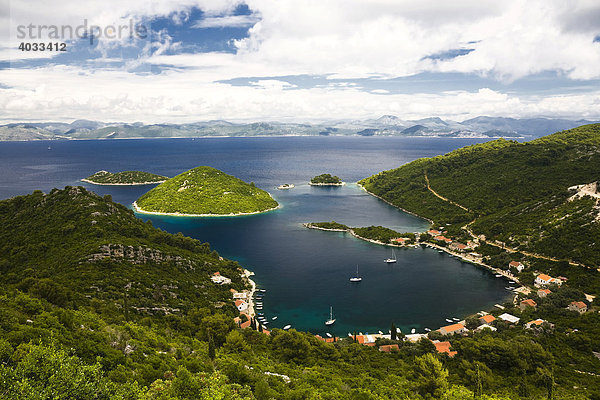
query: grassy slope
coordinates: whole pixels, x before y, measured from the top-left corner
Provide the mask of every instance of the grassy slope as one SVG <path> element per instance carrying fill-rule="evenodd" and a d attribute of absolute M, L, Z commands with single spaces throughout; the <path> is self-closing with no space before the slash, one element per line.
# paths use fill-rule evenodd
<path fill-rule="evenodd" d="M 475 232 L 508 242 L 515 246 L 561 258 L 570 257 L 576 261 L 592 264 L 600 264 L 600 249 L 594 238 L 600 236 L 600 225 L 592 222 L 594 217 L 593 203 L 588 199 L 567 203 L 569 186 L 597 181 L 600 176 L 600 123 L 561 132 L 526 143 L 507 141 L 502 139 L 482 144 L 470 146 L 430 159 L 420 159 L 394 170 L 386 171 L 359 182 L 368 190 L 393 204 L 431 219 L 440 224 L 445 223 L 460 225 L 479 217 L 473 227 Z M 439 199 L 426 189 L 425 172 L 428 177 L 432 188 L 438 193 L 468 208 L 470 213 Z"/>
<path fill-rule="evenodd" d="M 215 214 L 248 213 L 264 211 L 278 206 L 277 202 L 265 191 L 232 176 L 210 167 L 203 166 L 192 169 L 166 181 L 142 196 L 137 200 L 137 204 L 145 211 L 192 214 Z"/>
<path fill-rule="evenodd" d="M 100 171 L 86 178 L 88 180 L 94 183 L 103 184 L 129 184 L 149 182 L 160 182 L 168 179 L 167 177 L 151 173 L 139 171 L 124 171 L 115 173 L 111 173 L 106 171 Z"/>

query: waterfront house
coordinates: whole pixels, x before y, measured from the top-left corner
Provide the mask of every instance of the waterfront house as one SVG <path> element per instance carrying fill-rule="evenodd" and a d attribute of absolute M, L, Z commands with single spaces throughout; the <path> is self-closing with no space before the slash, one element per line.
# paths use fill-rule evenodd
<path fill-rule="evenodd" d="M 495 331 L 498 329 L 490 325 L 486 324 L 483 324 L 476 328 L 477 331 L 482 331 L 484 329 L 490 329 L 491 331 Z"/>
<path fill-rule="evenodd" d="M 549 294 L 551 293 L 551 290 L 547 289 L 541 289 L 537 291 L 537 293 L 538 297 L 543 298 L 544 298 Z"/>
<path fill-rule="evenodd" d="M 508 322 L 512 324 L 517 324 L 520 320 L 520 318 L 513 315 L 506 313 L 502 313 L 498 318 L 504 321 Z"/>
<path fill-rule="evenodd" d="M 457 323 L 455 324 L 454 324 L 442 327 L 438 331 L 443 335 L 460 334 L 468 332 L 466 328 L 463 324 Z"/>
<path fill-rule="evenodd" d="M 370 335 L 356 335 L 356 339 L 358 343 L 363 345 L 370 346 L 375 346 L 375 342 L 376 338 L 374 336 Z"/>
<path fill-rule="evenodd" d="M 434 240 L 441 241 L 445 242 L 447 244 L 452 243 L 452 240 L 442 235 L 439 235 L 434 237 Z"/>
<path fill-rule="evenodd" d="M 572 311 L 576 311 L 580 314 L 587 312 L 587 306 L 584 302 L 580 301 L 574 301 L 569 304 L 568 309 Z"/>
<path fill-rule="evenodd" d="M 430 230 L 427 233 L 431 235 L 432 236 L 437 236 L 441 235 L 441 232 L 437 230 L 432 230 L 434 229 Z"/>
<path fill-rule="evenodd" d="M 231 279 L 228 278 L 221 275 L 220 272 L 215 272 L 211 278 L 211 281 L 214 283 L 222 285 L 223 284 L 229 284 L 231 283 Z"/>
<path fill-rule="evenodd" d="M 390 345 L 385 345 L 379 346 L 379 351 L 389 353 L 393 351 L 399 351 L 399 347 L 398 344 L 392 344 Z"/>
<path fill-rule="evenodd" d="M 409 238 L 394 238 L 390 241 L 400 245 L 404 244 L 408 239 Z"/>
<path fill-rule="evenodd" d="M 479 320 L 484 324 L 489 324 L 496 320 L 496 318 L 492 315 L 488 314 L 480 317 Z"/>
<path fill-rule="evenodd" d="M 509 264 L 509 268 L 512 267 L 516 269 L 519 273 L 522 272 L 525 267 L 521 262 L 515 261 L 511 261 Z"/>
<path fill-rule="evenodd" d="M 520 303 L 520 307 L 521 311 L 525 311 L 528 307 L 531 307 L 536 310 L 537 304 L 533 299 L 525 299 L 527 300 L 522 300 Z"/>
<path fill-rule="evenodd" d="M 248 303 L 243 300 L 238 300 L 240 299 L 236 300 L 235 301 L 235 305 L 240 312 L 244 312 L 248 310 Z"/>
<path fill-rule="evenodd" d="M 526 323 L 525 326 L 526 329 L 531 329 L 535 327 L 539 327 L 545 324 L 546 324 L 551 328 L 555 327 L 554 326 L 554 325 L 549 323 L 545 320 L 541 319 L 535 319 L 537 320 L 533 320 Z"/>
<path fill-rule="evenodd" d="M 545 286 L 550 284 L 554 284 L 561 285 L 562 281 L 559 279 L 553 278 L 550 276 L 546 274 L 539 274 L 536 278 L 534 282 L 534 283 L 536 287 Z"/>
<path fill-rule="evenodd" d="M 457 251 L 462 252 L 467 250 L 468 246 L 462 243 L 458 242 L 454 242 L 449 245 L 450 250 L 451 249 Z"/>
<path fill-rule="evenodd" d="M 454 357 L 457 353 L 456 351 L 452 351 L 450 350 L 451 346 L 450 342 L 446 341 L 440 342 L 442 341 L 434 340 L 433 343 L 438 353 L 444 353 L 446 354 L 450 357 Z"/>

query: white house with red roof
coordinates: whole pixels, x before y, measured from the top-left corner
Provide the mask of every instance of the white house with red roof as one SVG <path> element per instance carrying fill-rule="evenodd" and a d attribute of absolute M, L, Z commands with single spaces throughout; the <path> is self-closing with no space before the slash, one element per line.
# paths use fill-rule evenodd
<path fill-rule="evenodd" d="M 550 284 L 554 284 L 561 285 L 562 283 L 561 279 L 553 278 L 546 274 L 539 274 L 536 278 L 534 282 L 535 286 L 539 287 L 541 286 L 545 286 Z"/>
<path fill-rule="evenodd" d="M 525 267 L 521 262 L 515 261 L 511 261 L 509 264 L 509 268 L 512 267 L 516 269 L 519 273 L 522 272 Z"/>
<path fill-rule="evenodd" d="M 572 311 L 576 311 L 581 314 L 587 312 L 587 306 L 584 302 L 580 301 L 574 301 L 569 304 L 568 309 Z"/>
<path fill-rule="evenodd" d="M 235 300 L 235 305 L 236 307 L 241 313 L 247 311 L 248 309 L 248 304 L 246 301 L 238 299 L 239 300 Z"/>

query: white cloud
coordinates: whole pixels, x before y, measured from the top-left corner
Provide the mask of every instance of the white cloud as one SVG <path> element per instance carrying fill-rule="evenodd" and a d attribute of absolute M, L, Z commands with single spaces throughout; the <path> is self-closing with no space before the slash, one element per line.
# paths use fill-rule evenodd
<path fill-rule="evenodd" d="M 195 28 L 212 28 L 235 27 L 239 28 L 252 26 L 260 20 L 259 16 L 251 15 L 228 15 L 230 16 L 216 17 L 208 17 L 198 21 L 192 26 Z"/>

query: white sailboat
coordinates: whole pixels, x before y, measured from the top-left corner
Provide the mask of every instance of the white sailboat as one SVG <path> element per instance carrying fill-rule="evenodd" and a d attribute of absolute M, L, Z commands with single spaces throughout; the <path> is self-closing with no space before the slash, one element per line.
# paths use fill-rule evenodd
<path fill-rule="evenodd" d="M 353 282 L 358 282 L 362 281 L 362 276 L 361 278 L 358 274 L 358 264 L 356 270 L 356 274 L 355 276 L 350 278 L 350 281 Z"/>
<path fill-rule="evenodd" d="M 388 258 L 383 261 L 386 263 L 395 263 L 397 262 L 395 253 L 393 247 L 392 249 L 392 253 L 391 258 Z"/>
<path fill-rule="evenodd" d="M 330 307 L 330 317 L 325 323 L 325 325 L 333 325 L 336 321 L 335 317 L 334 319 L 333 316 L 332 307 Z"/>

